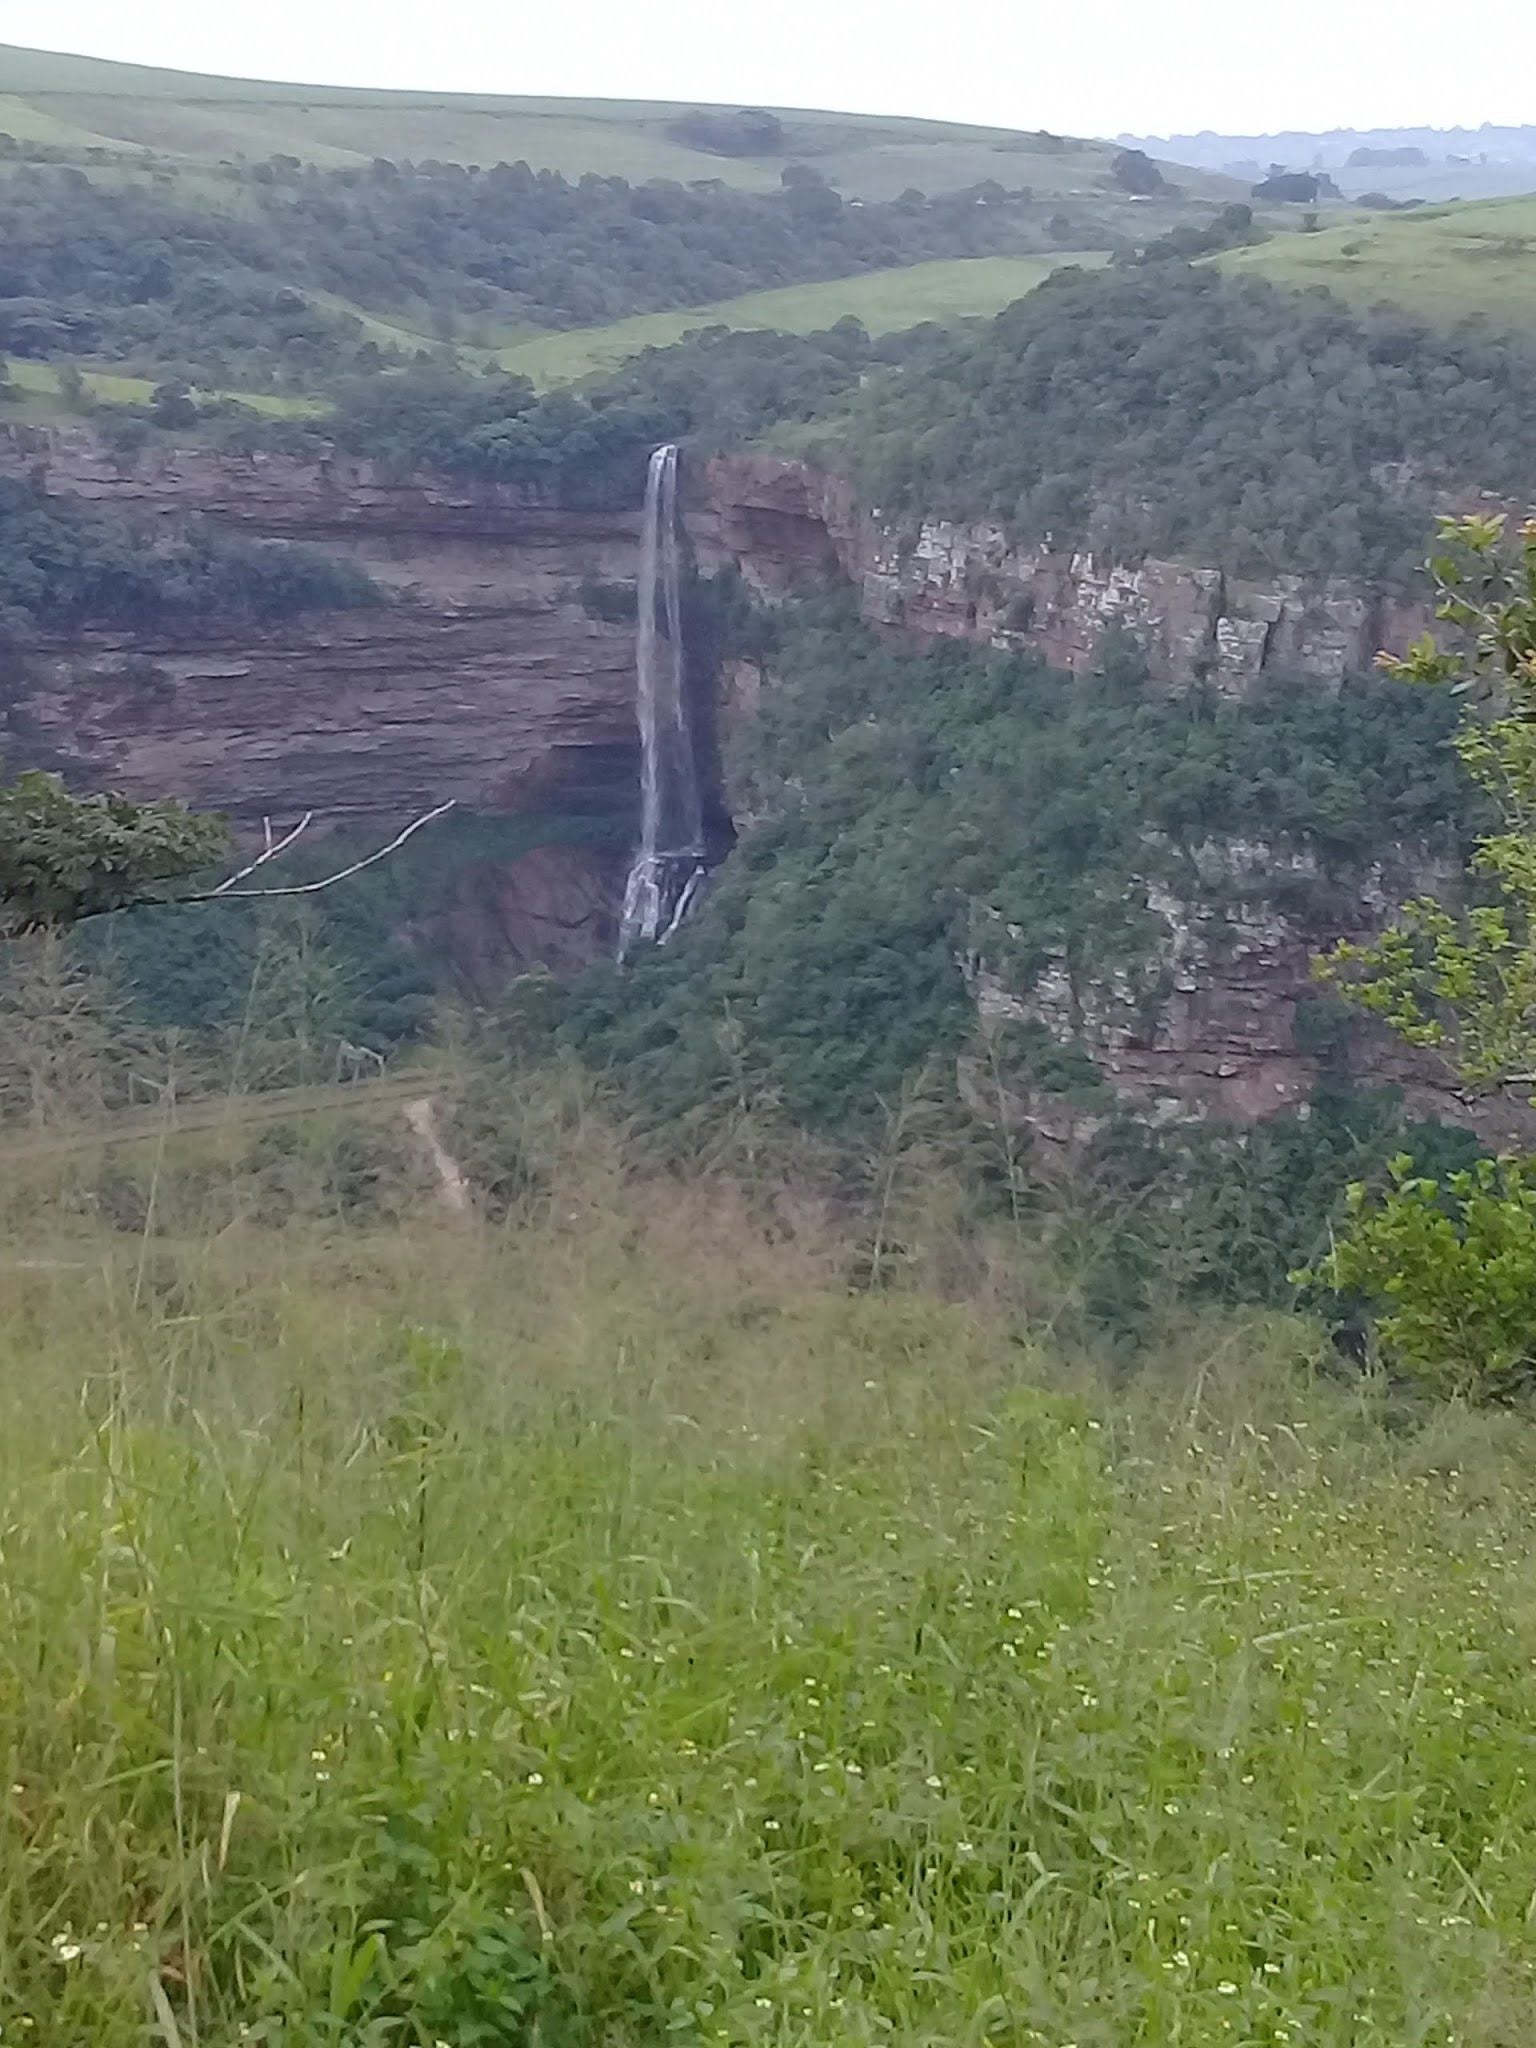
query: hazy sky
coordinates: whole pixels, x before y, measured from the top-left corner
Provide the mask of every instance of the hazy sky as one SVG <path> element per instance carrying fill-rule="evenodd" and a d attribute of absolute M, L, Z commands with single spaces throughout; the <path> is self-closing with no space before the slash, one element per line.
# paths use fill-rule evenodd
<path fill-rule="evenodd" d="M 745 102 L 913 114 L 1082 133 L 1269 130 L 1273 128 L 1507 122 L 1536 119 L 1536 0 L 1486 0 L 1464 12 L 1450 0 L 1333 0 L 1325 7 L 1255 0 L 861 0 L 492 0 L 263 0 L 0 0 L 0 40 L 245 77 L 453 90 Z"/>

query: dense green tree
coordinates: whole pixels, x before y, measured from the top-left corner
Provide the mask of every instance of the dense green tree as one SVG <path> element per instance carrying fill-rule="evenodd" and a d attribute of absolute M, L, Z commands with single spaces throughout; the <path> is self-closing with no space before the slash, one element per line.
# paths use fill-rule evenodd
<path fill-rule="evenodd" d="M 1023 983 L 1051 956 L 1093 976 L 1155 966 L 1156 929 L 1144 910 L 1147 879 L 1206 901 L 1200 849 L 1237 834 L 1313 856 L 1303 910 L 1323 917 L 1388 841 L 1457 847 L 1469 802 L 1444 741 L 1454 716 L 1447 702 L 1385 679 L 1365 679 L 1336 695 L 1316 685 L 1270 682 L 1247 704 L 1197 692 L 1176 699 L 1145 689 L 1130 662 L 1099 679 L 1062 677 L 1033 662 L 943 646 L 925 654 L 882 645 L 836 606 L 813 604 L 784 614 L 758 719 L 730 747 L 734 810 L 753 820 L 700 916 L 665 953 L 616 974 L 603 969 L 571 993 L 566 1033 L 662 1118 L 680 1115 L 721 1085 L 727 1066 L 723 1027 L 740 1035 L 754 1070 L 793 1116 L 823 1129 L 858 1127 L 925 1061 L 952 1056 L 974 1027 L 962 963 L 979 952 Z M 1294 886 L 1277 858 L 1269 890 Z"/>
<path fill-rule="evenodd" d="M 247 540 L 204 522 L 181 534 L 147 540 L 123 521 L 91 512 L 20 481 L 0 477 L 0 635 L 23 636 L 35 626 L 64 626 L 87 621 L 133 624 L 164 616 L 217 612 L 274 618 L 305 610 L 353 608 L 381 601 L 381 591 L 364 572 L 304 544 Z"/>
<path fill-rule="evenodd" d="M 194 815 L 172 802 L 140 804 L 114 793 L 74 797 L 55 776 L 32 772 L 0 786 L 0 940 L 43 929 L 62 929 L 84 918 L 138 904 L 165 900 L 218 858 L 227 844 L 227 830 L 221 818 Z"/>
<path fill-rule="evenodd" d="M 1536 1091 L 1536 523 L 1508 547 L 1503 519 L 1445 521 L 1443 550 L 1432 565 L 1450 645 L 1427 637 L 1405 661 L 1389 664 L 1402 677 L 1455 689 L 1464 707 L 1455 749 L 1497 816 L 1494 828 L 1478 839 L 1470 864 L 1468 908 L 1421 898 L 1372 946 L 1339 946 L 1321 966 L 1335 986 L 1416 1046 L 1435 1048 L 1475 1094 Z M 1384 1192 L 1360 1183 L 1351 1190 L 1349 1218 L 1316 1275 L 1332 1289 L 1366 1298 L 1380 1312 L 1380 1339 L 1393 1363 L 1436 1391 L 1492 1400 L 1536 1385 L 1536 1172 L 1530 1159 L 1491 1160 L 1442 1178 L 1403 1153 Z"/>
<path fill-rule="evenodd" d="M 1030 197 L 1001 190 L 984 207 L 964 192 L 922 202 L 845 202 L 815 170 L 799 165 L 784 190 L 766 193 L 589 175 L 574 182 L 520 163 L 482 170 L 430 163 L 323 172 L 288 162 L 262 167 L 213 199 L 189 180 L 96 182 L 75 171 L 25 167 L 0 185 L 0 350 L 26 359 L 92 358 L 211 388 L 328 387 L 335 376 L 414 360 L 411 341 L 365 325 L 347 304 L 432 321 L 443 340 L 477 327 L 491 338 L 510 329 L 601 324 L 636 312 L 709 303 L 761 287 L 843 276 L 932 258 L 1037 251 L 1051 240 Z M 1106 247 L 1116 237 L 1085 215 L 1080 231 Z"/>

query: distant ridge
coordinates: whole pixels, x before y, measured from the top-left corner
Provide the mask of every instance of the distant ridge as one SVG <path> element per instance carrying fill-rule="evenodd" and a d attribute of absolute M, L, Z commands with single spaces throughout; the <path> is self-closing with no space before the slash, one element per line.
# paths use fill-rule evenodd
<path fill-rule="evenodd" d="M 732 112 L 694 102 L 456 93 L 233 78 L 0 44 L 0 133 L 40 144 L 153 152 L 187 163 L 291 155 L 324 168 L 366 165 L 379 156 L 483 164 L 517 160 L 564 173 L 698 181 L 713 178 L 747 189 L 773 189 L 788 163 L 810 162 L 849 198 L 889 199 L 912 187 L 934 196 L 992 182 L 1054 198 L 1083 197 L 1105 189 L 1116 148 L 1103 142 L 910 117 L 870 116 L 815 109 L 760 108 L 781 132 L 770 146 L 738 152 L 715 150 L 679 127 L 686 114 Z M 1237 196 L 1238 188 L 1219 175 L 1177 167 L 1172 174 L 1191 197 L 1217 200 Z"/>

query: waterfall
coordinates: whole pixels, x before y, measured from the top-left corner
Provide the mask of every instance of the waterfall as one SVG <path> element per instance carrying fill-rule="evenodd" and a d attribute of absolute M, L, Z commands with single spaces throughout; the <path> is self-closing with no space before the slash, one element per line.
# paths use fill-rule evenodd
<path fill-rule="evenodd" d="M 699 897 L 706 876 L 703 820 L 695 741 L 687 697 L 681 612 L 680 541 L 677 500 L 678 448 L 668 443 L 653 451 L 648 472 L 638 593 L 637 714 L 642 752 L 640 841 L 626 883 L 619 948 L 621 962 L 641 942 L 665 943 L 685 920 Z"/>

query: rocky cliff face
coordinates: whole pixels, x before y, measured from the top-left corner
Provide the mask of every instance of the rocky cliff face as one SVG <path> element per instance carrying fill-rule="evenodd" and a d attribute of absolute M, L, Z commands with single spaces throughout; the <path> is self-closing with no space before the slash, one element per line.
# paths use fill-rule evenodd
<path fill-rule="evenodd" d="M 1490 1144 L 1530 1143 L 1536 1121 L 1521 1103 L 1497 1100 L 1469 1103 L 1456 1094 L 1446 1069 L 1433 1053 L 1415 1051 L 1371 1021 L 1345 1016 L 1321 996 L 1310 971 L 1313 959 L 1340 938 L 1364 938 L 1379 932 L 1406 896 L 1449 891 L 1454 873 L 1400 848 L 1348 885 L 1323 877 L 1311 859 L 1255 842 L 1233 841 L 1198 848 L 1189 890 L 1150 880 L 1143 885 L 1150 941 L 1143 958 L 1110 971 L 1081 972 L 1064 954 L 1048 960 L 1028 979 L 1011 976 L 983 953 L 968 965 L 971 990 L 983 1023 L 1026 1022 L 1040 1025 L 1055 1045 L 1085 1051 L 1105 1088 L 1103 1105 L 1076 1105 L 1040 1094 L 1019 1105 L 1022 1118 L 1052 1147 L 1068 1155 L 1093 1137 L 1111 1107 L 1154 1125 L 1193 1121 L 1250 1125 L 1302 1107 L 1328 1073 L 1399 1090 L 1408 1115 L 1469 1124 Z"/>
<path fill-rule="evenodd" d="M 696 527 L 704 551 L 732 564 L 770 600 L 822 583 L 850 581 L 871 625 L 1031 654 L 1077 674 L 1095 666 L 1111 633 L 1126 632 L 1145 653 L 1152 680 L 1173 689 L 1200 679 L 1240 696 L 1267 673 L 1306 674 L 1336 685 L 1368 669 L 1382 647 L 1401 651 L 1431 623 L 1425 605 L 1279 577 L 1263 585 L 1192 565 L 1145 561 L 1133 565 L 1011 538 L 999 525 L 931 520 L 904 526 L 860 506 L 848 482 L 802 463 L 766 457 L 721 457 L 695 479 Z M 1327 1070 L 1400 1090 L 1409 1114 L 1472 1124 L 1491 1143 L 1532 1142 L 1536 1124 L 1521 1103 L 1464 1103 L 1435 1055 L 1411 1052 L 1385 1030 L 1356 1021 L 1345 1044 L 1314 1044 L 1307 1019 L 1317 1015 L 1312 960 L 1338 938 L 1375 935 L 1407 895 L 1441 892 L 1453 878 L 1400 851 L 1367 874 L 1329 883 L 1308 860 L 1264 846 L 1237 842 L 1198 850 L 1189 893 L 1145 883 L 1151 950 L 1133 966 L 1080 972 L 1063 955 L 1021 983 L 981 956 L 967 970 L 982 1020 L 1038 1023 L 1058 1046 L 1086 1051 L 1114 1108 L 1152 1123 L 1206 1120 L 1248 1125 L 1304 1105 Z M 1107 1111 L 1037 1094 L 1017 1107 L 1037 1135 L 1066 1156 L 1092 1135 Z M 734 693 L 750 703 L 757 679 Z"/>
<path fill-rule="evenodd" d="M 870 624 L 1034 654 L 1062 669 L 1081 673 L 1096 664 L 1108 634 L 1126 632 L 1142 647 L 1153 680 L 1174 687 L 1207 677 L 1223 690 L 1241 694 L 1266 670 L 1339 680 L 1368 668 L 1383 646 L 1399 650 L 1425 629 L 1429 615 L 1422 605 L 1279 576 L 1264 583 L 1228 577 L 1219 569 L 1147 560 L 1129 565 L 1048 542 L 1019 542 L 998 525 L 931 520 L 903 524 L 859 504 L 847 482 L 802 463 L 767 457 L 729 456 L 707 464 L 695 487 L 698 532 L 706 550 L 733 562 L 769 598 L 837 577 L 853 582 Z"/>
<path fill-rule="evenodd" d="M 544 508 L 509 490 L 432 480 L 396 482 L 368 463 L 158 449 L 118 462 L 85 432 L 0 428 L 0 472 L 126 518 L 147 534 L 203 515 L 254 537 L 300 540 L 360 563 L 389 593 L 381 607 L 264 623 L 222 618 L 44 636 L 0 674 L 0 750 L 11 763 L 61 768 L 77 783 L 180 798 L 229 813 L 239 828 L 294 819 L 311 809 L 323 823 L 397 824 L 446 798 L 491 815 L 605 814 L 623 839 L 638 784 L 631 626 L 589 615 L 582 586 L 634 578 L 639 511 L 573 513 Z M 610 948 L 612 862 L 589 850 L 559 843 L 457 879 L 441 927 L 461 971 L 481 989 L 533 964 L 569 971 Z"/>
<path fill-rule="evenodd" d="M 302 540 L 358 562 L 387 589 L 391 602 L 371 611 L 304 615 L 272 625 L 222 619 L 44 637 L 5 687 L 10 756 L 63 764 L 84 781 L 179 796 L 246 821 L 316 810 L 328 819 L 392 819 L 448 797 L 496 813 L 629 803 L 637 771 L 630 628 L 589 616 L 581 597 L 584 582 L 633 578 L 639 514 L 553 512 L 502 488 L 390 480 L 370 464 L 159 449 L 118 463 L 87 434 L 15 427 L 0 431 L 0 474 L 28 476 L 50 492 L 108 509 L 148 531 L 201 515 L 254 536 Z"/>

